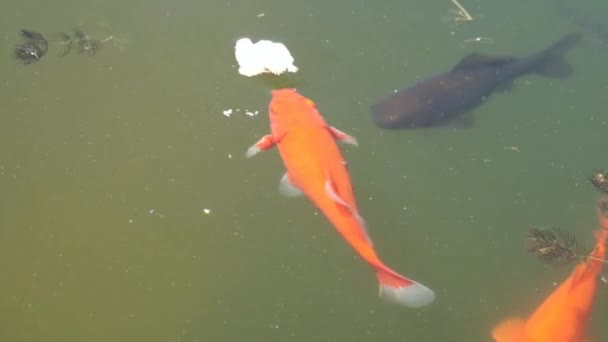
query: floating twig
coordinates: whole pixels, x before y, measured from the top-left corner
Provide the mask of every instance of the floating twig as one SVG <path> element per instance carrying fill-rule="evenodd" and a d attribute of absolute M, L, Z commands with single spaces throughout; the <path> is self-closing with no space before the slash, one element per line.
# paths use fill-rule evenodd
<path fill-rule="evenodd" d="M 554 228 L 550 230 L 544 230 L 531 227 L 526 237 L 528 244 L 528 251 L 543 262 L 550 264 L 567 264 L 579 259 L 600 261 L 606 263 L 606 260 L 595 257 L 591 255 L 593 250 L 586 253 L 581 253 L 581 245 L 577 239 L 573 234 Z"/>
<path fill-rule="evenodd" d="M 457 22 L 460 21 L 473 21 L 473 18 L 467 10 L 456 0 L 451 0 L 453 4 L 458 8 L 450 10 L 453 14 L 452 19 Z"/>
<path fill-rule="evenodd" d="M 568 233 L 555 228 L 551 230 L 546 230 L 534 228 L 531 228 L 526 236 L 528 244 L 528 251 L 545 263 L 556 264 L 567 264 L 578 258 L 578 253 L 575 251 L 579 249 L 578 243 L 574 236 Z"/>

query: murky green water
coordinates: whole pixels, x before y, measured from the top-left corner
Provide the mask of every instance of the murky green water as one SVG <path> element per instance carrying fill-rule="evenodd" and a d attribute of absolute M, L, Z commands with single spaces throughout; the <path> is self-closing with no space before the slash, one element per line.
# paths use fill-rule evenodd
<path fill-rule="evenodd" d="M 532 76 L 519 79 L 513 92 L 497 95 L 474 112 L 474 126 L 391 132 L 378 130 L 369 120 L 368 105 L 399 87 L 449 68 L 471 51 L 521 55 L 545 46 L 578 27 L 557 14 L 551 0 L 516 5 L 510 2 L 463 1 L 476 20 L 457 24 L 442 18 L 449 15 L 450 1 L 184 1 L 24 2 L 4 0 L 0 17 L 0 275 L 0 341 L 489 341 L 492 326 L 506 317 L 528 315 L 572 269 L 543 266 L 526 254 L 523 239 L 527 227 L 557 225 L 593 242 L 595 192 L 585 179 L 594 168 L 608 167 L 605 152 L 608 115 L 601 105 L 606 92 L 608 47 L 587 31 L 583 42 L 567 56 L 576 72 L 565 81 Z M 232 45 L 241 36 L 283 41 L 297 58 L 299 91 L 315 100 L 329 123 L 358 137 L 361 148 L 344 147 L 362 211 L 380 254 L 390 266 L 436 290 L 438 297 L 433 306 L 419 310 L 396 307 L 378 300 L 375 276 L 305 199 L 284 200 L 276 191 L 283 169 L 276 150 L 245 161 L 244 150 L 269 130 L 266 109 L 270 90 L 259 81 L 237 75 Z M 76 28 L 100 39 L 113 35 L 95 56 L 56 56 L 60 47 L 52 45 L 45 60 L 23 67 L 11 58 L 21 27 L 49 33 Z M 608 338 L 605 322 L 608 287 L 601 286 L 591 328 L 597 340 Z M 606 20 L 607 7 L 599 1 L 587 1 L 579 8 Z M 462 42 L 480 36 L 493 38 L 494 44 Z M 236 111 L 229 119 L 221 113 L 230 107 Z M 244 110 L 261 112 L 249 117 Z"/>

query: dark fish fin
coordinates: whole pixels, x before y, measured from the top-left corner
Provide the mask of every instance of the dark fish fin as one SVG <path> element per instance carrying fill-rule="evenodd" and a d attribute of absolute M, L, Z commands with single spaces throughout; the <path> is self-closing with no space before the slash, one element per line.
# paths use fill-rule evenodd
<path fill-rule="evenodd" d="M 562 59 L 563 55 L 580 41 L 581 37 L 580 33 L 572 33 L 567 35 L 540 53 L 543 55 L 543 61 L 534 71 L 539 74 L 544 76 L 556 78 L 563 78 L 569 76 L 572 72 L 572 66 Z"/>
<path fill-rule="evenodd" d="M 479 53 L 471 53 L 462 58 L 462 59 L 457 65 L 453 67 L 452 71 L 466 70 L 481 67 L 496 67 L 512 63 L 517 61 L 517 57 L 507 56 L 494 56 L 486 55 Z"/>
<path fill-rule="evenodd" d="M 534 72 L 540 75 L 547 77 L 556 78 L 563 78 L 567 77 L 571 74 L 573 70 L 572 66 L 568 63 L 560 59 L 551 59 L 544 63 Z"/>
<path fill-rule="evenodd" d="M 445 126 L 455 128 L 468 128 L 466 129 L 473 127 L 474 121 L 475 121 L 474 116 L 473 114 L 469 112 L 451 119 L 447 122 L 446 121 Z"/>
<path fill-rule="evenodd" d="M 512 91 L 515 86 L 513 82 L 513 80 L 510 80 L 507 82 L 502 83 L 495 88 L 496 89 L 495 92 L 498 92 L 507 93 L 511 91 Z"/>

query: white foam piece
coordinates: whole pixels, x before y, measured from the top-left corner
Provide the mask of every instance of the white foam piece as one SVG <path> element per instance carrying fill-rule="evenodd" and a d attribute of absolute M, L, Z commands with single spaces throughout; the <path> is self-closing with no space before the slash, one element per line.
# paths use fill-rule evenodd
<path fill-rule="evenodd" d="M 250 38 L 240 38 L 235 45 L 235 57 L 239 65 L 239 73 L 244 76 L 250 77 L 266 73 L 270 73 L 279 75 L 285 72 L 297 72 L 298 68 L 294 64 L 294 59 L 285 45 L 281 43 L 268 40 L 260 40 L 254 44 Z"/>
<path fill-rule="evenodd" d="M 429 288 L 419 283 L 414 282 L 413 284 L 403 287 L 395 287 L 383 284 L 380 285 L 380 296 L 385 299 L 393 303 L 394 303 L 409 307 L 416 308 L 422 307 L 431 304 L 435 298 L 435 293 Z"/>

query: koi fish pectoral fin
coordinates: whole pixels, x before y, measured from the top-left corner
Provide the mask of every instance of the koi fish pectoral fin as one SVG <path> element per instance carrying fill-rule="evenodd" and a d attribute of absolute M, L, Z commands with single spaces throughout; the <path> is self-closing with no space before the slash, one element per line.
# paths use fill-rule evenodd
<path fill-rule="evenodd" d="M 333 138 L 339 141 L 359 147 L 357 146 L 359 146 L 357 141 L 353 136 L 349 135 L 338 129 L 330 126 L 329 130 Z"/>
<path fill-rule="evenodd" d="M 502 322 L 492 330 L 492 336 L 496 342 L 525 342 L 525 320 L 517 318 L 515 319 L 510 319 Z"/>
<path fill-rule="evenodd" d="M 248 149 L 245 155 L 248 158 L 250 158 L 262 151 L 267 150 L 274 146 L 276 142 L 274 138 L 271 134 L 268 134 L 263 137 Z"/>
<path fill-rule="evenodd" d="M 371 247 L 373 243 L 368 232 L 367 226 L 365 221 L 362 216 L 358 212 L 358 211 L 343 200 L 336 192 L 332 182 L 328 179 L 325 183 L 325 190 L 327 194 L 333 201 L 349 210 L 359 223 L 363 237 Z"/>
<path fill-rule="evenodd" d="M 298 187 L 293 184 L 289 177 L 288 173 L 285 173 L 281 179 L 279 185 L 279 191 L 283 196 L 290 197 L 298 197 L 303 195 L 303 193 Z"/>

